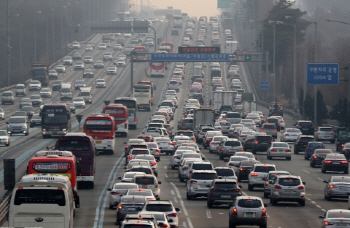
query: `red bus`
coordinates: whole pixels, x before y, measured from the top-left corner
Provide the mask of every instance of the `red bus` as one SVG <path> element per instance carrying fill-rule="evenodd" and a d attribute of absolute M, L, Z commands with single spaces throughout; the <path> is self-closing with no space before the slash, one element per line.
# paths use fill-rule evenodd
<path fill-rule="evenodd" d="M 72 152 L 68 151 L 61 151 L 56 150 L 52 151 L 40 151 L 36 152 L 34 157 L 30 159 L 27 169 L 27 174 L 56 174 L 66 176 L 69 178 L 72 186 L 75 200 L 76 207 L 79 208 L 79 197 L 77 193 L 77 177 L 80 172 L 80 168 L 75 156 L 74 156 Z"/>
<path fill-rule="evenodd" d="M 148 51 L 145 46 L 135 46 L 134 48 L 134 52 L 136 53 L 134 57 L 134 59 L 144 60 L 148 59 L 147 58 Z"/>
<path fill-rule="evenodd" d="M 161 45 L 161 47 L 165 46 L 169 46 L 170 48 L 170 52 L 168 53 L 173 53 L 174 46 L 172 42 L 170 41 L 163 41 Z"/>
<path fill-rule="evenodd" d="M 116 135 L 120 135 L 126 137 L 127 137 L 128 131 L 128 127 L 129 123 L 128 122 L 128 111 L 127 107 L 121 104 L 114 104 L 112 105 L 108 105 L 104 107 L 102 113 L 108 114 L 109 115 L 114 118 L 114 134 Z"/>
<path fill-rule="evenodd" d="M 166 14 L 166 18 L 169 22 L 170 21 L 173 19 L 173 13 L 168 13 Z"/>
<path fill-rule="evenodd" d="M 164 77 L 165 73 L 165 63 L 163 62 L 151 62 L 150 65 L 150 77 Z"/>
<path fill-rule="evenodd" d="M 114 154 L 115 144 L 114 136 L 115 134 L 115 127 L 114 118 L 107 114 L 91 114 L 93 115 L 87 117 L 85 120 L 84 126 L 84 130 L 85 134 L 91 136 L 95 141 L 95 147 L 98 154 L 99 151 L 104 152 L 109 152 L 110 154 Z"/>
<path fill-rule="evenodd" d="M 156 86 L 152 83 L 154 82 L 148 81 L 141 81 L 136 84 L 149 85 L 151 88 L 151 102 L 153 106 L 154 93 L 154 90 L 156 90 Z"/>

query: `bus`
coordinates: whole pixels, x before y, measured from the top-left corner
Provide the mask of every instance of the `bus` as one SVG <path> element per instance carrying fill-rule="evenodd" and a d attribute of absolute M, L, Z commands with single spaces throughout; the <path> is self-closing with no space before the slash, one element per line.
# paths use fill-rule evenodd
<path fill-rule="evenodd" d="M 146 60 L 147 58 L 148 51 L 145 46 L 135 46 L 134 49 L 135 54 L 134 55 L 133 59 L 138 60 Z"/>
<path fill-rule="evenodd" d="M 140 81 L 136 84 L 143 85 L 149 85 L 151 88 L 151 104 L 153 105 L 154 94 L 154 90 L 156 90 L 156 86 L 154 85 L 152 81 Z"/>
<path fill-rule="evenodd" d="M 147 85 L 137 84 L 133 86 L 133 97 L 137 99 L 138 107 L 138 109 L 142 109 L 144 110 L 151 111 L 151 86 Z"/>
<path fill-rule="evenodd" d="M 131 17 L 130 12 L 118 12 L 118 19 L 121 21 L 130 21 L 131 19 Z"/>
<path fill-rule="evenodd" d="M 79 174 L 77 178 L 78 185 L 86 185 L 93 190 L 94 186 L 94 175 L 96 171 L 95 158 L 96 153 L 94 140 L 91 136 L 87 136 L 84 132 L 79 132 L 75 133 L 68 133 L 64 136 L 60 137 L 56 142 L 54 150 L 65 151 L 71 151 L 75 156 L 78 162 L 79 162 L 80 170 Z"/>
<path fill-rule="evenodd" d="M 115 144 L 114 136 L 115 134 L 115 127 L 114 118 L 107 114 L 92 114 L 85 119 L 84 126 L 84 131 L 86 135 L 91 136 L 94 140 L 97 153 L 102 152 L 111 153 L 109 154 L 114 154 Z"/>
<path fill-rule="evenodd" d="M 165 73 L 165 63 L 163 62 L 150 62 L 150 77 L 163 77 L 164 79 Z"/>
<path fill-rule="evenodd" d="M 121 104 L 127 107 L 128 113 L 128 117 L 129 129 L 136 129 L 137 127 L 137 121 L 138 123 L 137 114 L 138 109 L 137 104 L 137 99 L 133 97 L 119 97 L 114 100 L 114 104 Z"/>
<path fill-rule="evenodd" d="M 166 18 L 169 22 L 170 21 L 172 20 L 174 16 L 173 17 L 173 13 L 168 13 L 166 14 Z"/>
<path fill-rule="evenodd" d="M 173 42 L 169 41 L 163 41 L 161 45 L 161 47 L 165 46 L 169 46 L 170 48 L 170 49 L 169 53 L 173 53 L 173 51 L 174 47 Z"/>
<path fill-rule="evenodd" d="M 14 187 L 9 206 L 9 215 L 8 219 L 10 227 L 31 227 L 54 228 L 73 228 L 73 220 L 75 209 L 74 197 L 73 190 L 68 177 L 60 175 L 50 174 L 31 174 L 22 177 L 20 181 Z"/>
<path fill-rule="evenodd" d="M 119 104 L 116 104 L 112 105 L 108 105 L 104 107 L 102 113 L 108 114 L 110 116 L 114 119 L 114 132 L 115 136 L 120 135 L 126 137 L 127 137 L 128 131 L 128 111 L 126 106 Z"/>
<path fill-rule="evenodd" d="M 187 13 L 183 13 L 181 14 L 184 21 L 186 21 L 190 20 L 190 19 Z"/>
<path fill-rule="evenodd" d="M 66 135 L 67 132 L 70 132 L 71 128 L 70 109 L 68 105 L 69 104 L 60 103 L 56 103 L 54 104 L 45 104 L 42 109 L 40 113 L 41 118 L 41 122 L 42 134 L 43 138 L 48 138 L 52 136 L 59 136 Z"/>
<path fill-rule="evenodd" d="M 174 16 L 173 19 L 173 27 L 176 28 L 182 28 L 182 24 L 183 20 L 182 16 Z"/>

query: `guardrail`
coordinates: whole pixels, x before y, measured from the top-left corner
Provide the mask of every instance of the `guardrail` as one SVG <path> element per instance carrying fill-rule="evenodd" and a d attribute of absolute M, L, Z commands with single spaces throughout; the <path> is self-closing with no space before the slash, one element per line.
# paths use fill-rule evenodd
<path fill-rule="evenodd" d="M 13 191 L 8 191 L 5 195 L 3 200 L 1 204 L 0 205 L 0 224 L 1 224 L 8 218 L 9 206 L 11 198 L 12 192 Z"/>

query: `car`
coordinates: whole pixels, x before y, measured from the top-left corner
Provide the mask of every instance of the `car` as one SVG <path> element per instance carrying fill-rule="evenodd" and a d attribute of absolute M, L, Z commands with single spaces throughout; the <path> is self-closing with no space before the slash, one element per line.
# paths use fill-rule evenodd
<path fill-rule="evenodd" d="M 310 159 L 310 158 L 313 154 L 316 149 L 321 149 L 325 148 L 325 145 L 321 142 L 311 141 L 307 143 L 306 149 L 304 155 L 304 159 L 306 160 Z"/>
<path fill-rule="evenodd" d="M 277 133 L 278 130 L 275 124 L 273 123 L 264 123 L 261 127 L 261 131 L 266 133 L 267 135 L 271 135 L 272 137 L 276 139 L 278 134 Z"/>
<path fill-rule="evenodd" d="M 109 66 L 108 68 L 107 66 L 107 75 L 117 75 L 117 67 L 113 66 Z"/>
<path fill-rule="evenodd" d="M 122 49 L 122 45 L 120 44 L 115 44 L 113 47 L 114 51 L 121 51 Z"/>
<path fill-rule="evenodd" d="M 94 47 L 91 45 L 86 45 L 85 50 L 86 52 L 90 52 L 94 50 Z"/>
<path fill-rule="evenodd" d="M 84 70 L 83 74 L 83 78 L 94 78 L 94 71 L 91 69 L 87 69 L 85 70 Z"/>
<path fill-rule="evenodd" d="M 217 173 L 219 179 L 228 179 L 233 180 L 237 182 L 237 177 L 235 173 L 231 168 L 227 167 L 215 167 L 214 169 Z"/>
<path fill-rule="evenodd" d="M 106 83 L 105 79 L 97 79 L 96 82 L 96 88 L 106 88 Z"/>
<path fill-rule="evenodd" d="M 40 81 L 36 80 L 32 80 L 29 84 L 29 91 L 36 90 L 41 90 L 41 86 L 42 88 Z"/>
<path fill-rule="evenodd" d="M 30 98 L 22 98 L 19 104 L 19 108 L 22 108 L 24 106 L 32 106 L 32 102 Z"/>
<path fill-rule="evenodd" d="M 50 88 L 44 88 L 39 92 L 41 93 L 39 93 L 41 97 L 48 98 L 52 98 L 52 92 Z"/>
<path fill-rule="evenodd" d="M 158 201 L 146 201 L 140 213 L 160 212 L 164 212 L 166 215 L 168 219 L 168 221 L 171 227 L 179 227 L 179 219 L 178 212 L 180 212 L 180 210 L 179 208 L 175 208 L 170 200 L 160 200 Z"/>
<path fill-rule="evenodd" d="M 154 137 L 154 142 L 156 142 L 159 146 L 160 152 L 162 153 L 166 153 L 166 155 L 171 154 L 169 155 L 173 155 L 175 150 L 174 145 L 176 143 L 171 142 L 171 140 L 167 137 Z"/>
<path fill-rule="evenodd" d="M 324 160 L 327 155 L 333 153 L 331 149 L 316 149 L 310 157 L 310 165 L 311 167 L 315 167 L 317 165 L 322 165 L 322 161 Z"/>
<path fill-rule="evenodd" d="M 273 124 L 276 126 L 277 131 L 280 131 L 281 130 L 281 126 L 278 118 L 274 116 L 272 116 L 266 119 L 266 123 Z"/>
<path fill-rule="evenodd" d="M 297 128 L 285 128 L 284 132 L 281 134 L 280 141 L 285 142 L 295 142 L 297 140 L 298 136 L 302 134 L 300 130 Z"/>
<path fill-rule="evenodd" d="M 321 228 L 330 228 L 343 227 L 347 227 L 349 223 L 350 214 L 350 210 L 340 209 L 331 209 L 327 211 L 326 211 L 324 215 L 318 217 L 322 219 L 323 219 Z M 294 1 L 292 0 L 287 0 L 290 1 Z"/>
<path fill-rule="evenodd" d="M 308 120 L 299 120 L 299 122 L 298 120 L 294 126 L 299 129 L 302 133 L 304 135 L 314 135 L 314 126 L 312 122 Z"/>
<path fill-rule="evenodd" d="M 30 122 L 30 128 L 32 128 L 36 126 L 41 126 L 41 116 L 38 114 L 34 114 L 31 119 Z"/>
<path fill-rule="evenodd" d="M 77 97 L 73 99 L 73 103 L 76 108 L 85 108 L 85 101 L 83 97 Z"/>
<path fill-rule="evenodd" d="M 273 140 L 273 137 L 270 135 L 256 135 L 254 139 L 254 143 L 252 145 L 252 153 L 255 154 L 259 151 L 264 152 L 262 151 L 267 151 L 269 147 L 270 147 Z"/>
<path fill-rule="evenodd" d="M 238 196 L 229 210 L 229 227 L 232 228 L 236 227 L 238 225 L 257 225 L 261 228 L 267 228 L 267 209 L 266 211 L 267 204 L 264 204 L 260 197 L 250 196 Z"/>
<path fill-rule="evenodd" d="M 242 195 L 242 191 L 241 190 L 242 186 L 238 185 L 236 181 L 231 179 L 217 179 L 213 180 L 208 193 L 207 200 L 207 208 L 211 208 L 215 205 L 227 204 L 229 205 L 233 203 L 233 202 L 236 198 L 237 197 Z"/>
<path fill-rule="evenodd" d="M 207 149 L 209 147 L 210 143 L 211 142 L 213 137 L 216 136 L 221 136 L 223 135 L 221 131 L 208 131 L 204 134 L 206 135 L 203 137 L 202 143 L 204 147 L 204 149 Z"/>
<path fill-rule="evenodd" d="M 113 58 L 111 53 L 109 52 L 105 52 L 107 53 L 104 53 L 103 57 L 103 61 L 106 61 L 114 59 Z"/>
<path fill-rule="evenodd" d="M 76 113 L 76 109 L 74 103 L 68 103 L 70 110 L 71 113 L 75 114 Z"/>
<path fill-rule="evenodd" d="M 255 187 L 264 187 L 266 177 L 270 171 L 274 171 L 276 170 L 276 166 L 273 164 L 268 164 L 258 163 L 253 166 L 250 174 L 248 178 L 248 189 L 249 191 L 253 191 Z"/>
<path fill-rule="evenodd" d="M 80 43 L 78 42 L 73 42 L 71 47 L 73 48 L 71 49 L 80 49 Z"/>
<path fill-rule="evenodd" d="M 91 56 L 85 56 L 83 60 L 83 63 L 86 64 L 92 64 L 93 62 L 93 57 Z"/>
<path fill-rule="evenodd" d="M 59 91 L 61 89 L 62 81 L 60 80 L 56 80 L 58 81 L 54 81 L 52 84 L 52 90 L 55 91 Z"/>
<path fill-rule="evenodd" d="M 350 160 L 350 143 L 345 143 L 340 152 L 342 154 L 344 154 L 347 159 Z M 0 117 L 1 115 L 1 110 L 0 112 Z"/>
<path fill-rule="evenodd" d="M 282 142 L 273 142 L 269 148 L 268 147 L 267 154 L 267 158 L 268 160 L 272 160 L 273 157 L 283 157 L 287 160 L 291 160 L 291 149 L 288 143 Z"/>
<path fill-rule="evenodd" d="M 7 132 L 11 137 L 13 133 L 14 134 L 25 134 L 25 136 L 28 136 L 29 134 L 28 117 L 26 116 L 11 116 L 7 123 Z"/>
<path fill-rule="evenodd" d="M 348 174 L 348 170 L 349 166 L 348 161 L 344 155 L 343 154 L 339 154 L 331 153 L 329 155 L 328 153 L 322 162 L 322 167 L 321 171 L 322 173 L 326 173 L 328 171 L 342 171 L 345 173 L 343 174 Z"/>
<path fill-rule="evenodd" d="M 232 169 L 236 172 L 237 172 L 238 168 L 240 163 L 245 160 L 249 160 L 249 158 L 245 156 L 240 156 L 232 155 L 228 160 L 228 161 L 226 165 L 228 167 Z"/>
<path fill-rule="evenodd" d="M 141 189 L 128 189 L 125 195 L 142 196 L 144 196 L 148 201 L 151 200 L 156 200 L 155 195 L 154 197 L 152 189 L 147 189 L 143 188 Z"/>
<path fill-rule="evenodd" d="M 290 173 L 286 171 L 269 171 L 267 177 L 263 180 L 265 180 L 264 189 L 264 198 L 268 198 L 270 196 L 271 192 L 271 187 L 273 186 L 275 178 L 279 175 L 290 175 Z"/>
<path fill-rule="evenodd" d="M 74 70 L 84 70 L 85 66 L 84 63 L 79 61 L 80 62 L 76 62 L 74 65 Z"/>
<path fill-rule="evenodd" d="M 59 65 L 56 66 L 55 69 L 57 73 L 65 73 L 66 71 L 66 69 L 64 65 L 59 64 Z"/>
<path fill-rule="evenodd" d="M 94 69 L 99 69 L 104 68 L 104 64 L 103 61 L 99 60 L 95 62 L 94 65 Z"/>
<path fill-rule="evenodd" d="M 350 177 L 348 176 L 332 176 L 327 180 L 322 181 L 327 184 L 326 185 L 324 189 L 324 199 L 328 200 L 329 201 L 333 198 L 347 198 L 349 197 L 350 189 Z"/>
<path fill-rule="evenodd" d="M 126 62 L 125 59 L 119 58 L 118 59 L 114 61 L 114 65 L 124 67 L 126 66 Z"/>
<path fill-rule="evenodd" d="M 71 56 L 65 56 L 63 59 L 63 65 L 72 65 L 73 64 L 73 60 Z"/>
<path fill-rule="evenodd" d="M 121 197 L 120 202 L 117 207 L 116 212 L 116 220 L 115 225 L 119 225 L 124 219 L 124 217 L 128 214 L 138 214 L 141 210 L 144 205 L 147 201 L 145 197 L 146 196 L 134 195 L 125 195 Z"/>
<path fill-rule="evenodd" d="M 58 72 L 55 70 L 49 70 L 49 79 L 51 80 L 56 79 L 57 81 L 58 77 Z"/>
<path fill-rule="evenodd" d="M 103 43 L 100 43 L 98 46 L 98 50 L 106 50 L 107 48 L 107 44 Z"/>
<path fill-rule="evenodd" d="M 335 142 L 336 137 L 335 133 L 332 128 L 333 127 L 318 127 L 318 129 L 316 133 L 315 132 L 315 137 L 316 141 L 330 141 L 330 143 L 334 144 Z"/>
<path fill-rule="evenodd" d="M 0 119 L 3 120 L 5 119 L 5 113 L 4 109 L 0 108 Z"/>
<path fill-rule="evenodd" d="M 30 99 L 32 103 L 31 107 L 32 106 L 40 106 L 42 102 L 42 99 L 40 95 L 39 94 L 35 94 L 30 96 Z"/>
<path fill-rule="evenodd" d="M 187 181 L 187 187 L 186 185 L 187 191 L 186 196 L 187 200 L 191 200 L 195 198 L 195 197 L 199 197 L 203 196 L 207 197 L 209 192 L 212 181 L 217 178 L 217 174 L 215 170 L 191 170 L 189 166 L 189 172 L 192 171 Z"/>
<path fill-rule="evenodd" d="M 19 110 L 22 111 L 26 112 L 27 115 L 29 119 L 32 118 L 33 114 L 34 116 L 35 111 L 33 107 L 31 106 L 24 106 Z"/>
<path fill-rule="evenodd" d="M 297 139 L 294 144 L 294 154 L 298 154 L 301 151 L 305 151 L 307 148 L 308 142 L 313 141 L 315 140 L 313 135 L 299 135 Z"/>
<path fill-rule="evenodd" d="M 248 180 L 249 175 L 253 166 L 258 163 L 260 163 L 260 161 L 252 160 L 243 160 L 238 164 L 238 168 L 236 172 L 237 180 L 239 182 L 241 182 L 243 180 Z"/>
<path fill-rule="evenodd" d="M 81 53 L 75 52 L 74 54 L 73 52 L 72 59 L 75 60 L 81 60 L 82 58 L 82 57 Z"/>
<path fill-rule="evenodd" d="M 10 137 L 6 131 L 7 130 L 0 130 L 0 145 L 6 145 L 4 146 L 9 147 L 10 145 Z"/>
<path fill-rule="evenodd" d="M 219 155 L 220 160 L 224 160 L 226 158 L 224 157 L 229 157 L 233 155 L 238 151 L 243 151 L 243 147 L 241 143 L 236 139 L 229 138 L 227 139 L 222 141 L 217 148 L 217 152 Z"/>
<path fill-rule="evenodd" d="M 301 178 L 299 176 L 289 175 L 277 175 L 272 186 L 271 185 L 270 198 L 270 203 L 275 206 L 276 206 L 279 201 L 293 201 L 299 203 L 301 207 L 305 206 L 306 197 L 305 194 L 305 182 L 302 182 Z"/>

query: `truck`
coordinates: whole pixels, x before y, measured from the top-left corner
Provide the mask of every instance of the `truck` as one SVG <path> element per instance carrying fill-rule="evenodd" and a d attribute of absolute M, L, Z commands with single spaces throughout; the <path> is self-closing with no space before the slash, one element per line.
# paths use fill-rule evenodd
<path fill-rule="evenodd" d="M 213 94 L 213 108 L 215 111 L 216 115 L 218 115 L 223 111 L 232 111 L 233 109 L 233 107 L 232 107 L 234 103 L 235 93 L 232 91 L 214 91 Z"/>
<path fill-rule="evenodd" d="M 110 47 L 112 38 L 111 37 L 109 34 L 104 34 L 102 37 L 102 43 L 104 43 L 108 46 L 106 47 Z"/>
<path fill-rule="evenodd" d="M 338 127 L 336 131 L 336 151 L 340 152 L 344 146 L 344 144 L 350 142 L 350 129 L 348 128 L 342 127 Z M 347 158 L 348 159 L 350 158 L 348 154 L 344 154 Z"/>
<path fill-rule="evenodd" d="M 283 116 L 283 104 L 281 102 L 275 101 L 271 101 L 268 108 L 269 110 L 269 117 L 272 116 Z"/>
<path fill-rule="evenodd" d="M 197 128 L 195 127 L 201 124 L 206 124 L 214 126 L 215 118 L 215 110 L 210 108 L 202 108 L 200 109 L 194 109 L 193 124 L 193 129 Z"/>
<path fill-rule="evenodd" d="M 227 40 L 225 44 L 226 52 L 227 53 L 233 54 L 238 48 L 238 42 L 233 40 Z"/>
<path fill-rule="evenodd" d="M 48 86 L 49 80 L 49 71 L 48 73 L 49 68 L 48 63 L 32 63 L 32 71 L 31 69 L 32 80 L 37 80 L 41 82 L 42 86 Z"/>
<path fill-rule="evenodd" d="M 244 118 L 248 113 L 249 113 L 253 111 L 257 111 L 257 106 L 254 95 L 253 93 L 243 93 L 242 96 L 243 111 L 242 114 Z"/>

